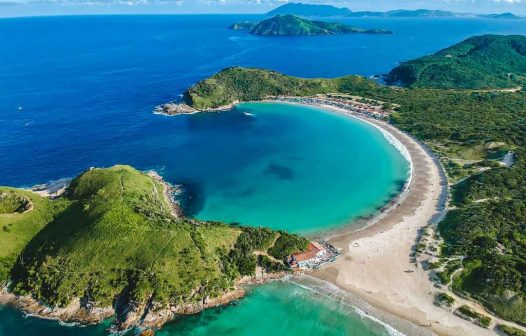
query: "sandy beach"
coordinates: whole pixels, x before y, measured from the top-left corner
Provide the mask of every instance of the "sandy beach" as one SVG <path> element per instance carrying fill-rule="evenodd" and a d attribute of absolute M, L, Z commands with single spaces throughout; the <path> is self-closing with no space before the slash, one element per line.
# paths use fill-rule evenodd
<path fill-rule="evenodd" d="M 423 146 L 412 138 L 387 123 L 370 118 L 355 115 L 345 110 L 322 106 L 327 109 L 362 119 L 375 125 L 390 133 L 408 150 L 413 165 L 412 180 L 404 196 L 400 198 L 398 203 L 380 217 L 374 220 L 374 224 L 357 231 L 351 227 L 339 231 L 328 237 L 329 243 L 341 249 L 342 255 L 337 261 L 309 274 L 329 282 L 346 291 L 356 294 L 375 307 L 410 321 L 416 325 L 424 327 L 439 335 L 494 335 L 492 331 L 477 326 L 452 314 L 452 312 L 434 305 L 434 296 L 438 291 L 429 279 L 429 272 L 423 270 L 420 264 L 411 262 L 410 254 L 416 241 L 419 229 L 429 224 L 436 224 L 444 213 L 445 202 L 447 197 L 446 181 L 439 165 Z"/>

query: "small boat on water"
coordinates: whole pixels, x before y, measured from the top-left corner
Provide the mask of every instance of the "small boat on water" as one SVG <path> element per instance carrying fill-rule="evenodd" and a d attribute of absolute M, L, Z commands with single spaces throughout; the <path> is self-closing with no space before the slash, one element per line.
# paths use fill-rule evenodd
<path fill-rule="evenodd" d="M 255 115 L 251 113 L 247 112 L 243 112 L 243 115 L 248 116 L 255 117 Z"/>
<path fill-rule="evenodd" d="M 18 108 L 19 111 L 22 111 L 24 107 L 22 106 L 24 105 L 19 105 Z"/>

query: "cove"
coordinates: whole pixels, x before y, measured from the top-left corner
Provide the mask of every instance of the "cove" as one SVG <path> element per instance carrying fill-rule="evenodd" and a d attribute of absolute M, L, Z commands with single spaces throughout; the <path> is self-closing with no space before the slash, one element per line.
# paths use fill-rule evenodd
<path fill-rule="evenodd" d="M 359 120 L 314 107 L 273 102 L 242 103 L 230 111 L 218 113 L 201 113 L 183 117 L 193 126 L 186 132 L 192 136 L 186 145 L 185 170 L 164 171 L 169 180 L 183 185 L 182 203 L 187 213 L 203 220 L 215 220 L 246 225 L 263 226 L 300 233 L 307 233 L 335 228 L 372 214 L 383 206 L 399 192 L 408 176 L 409 164 L 397 149 L 387 141 L 383 134 L 373 126 Z"/>

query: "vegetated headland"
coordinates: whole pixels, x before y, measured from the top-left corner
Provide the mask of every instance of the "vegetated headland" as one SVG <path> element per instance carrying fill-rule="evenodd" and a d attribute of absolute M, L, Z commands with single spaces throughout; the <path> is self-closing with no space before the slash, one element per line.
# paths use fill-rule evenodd
<path fill-rule="evenodd" d="M 521 36 L 484 35 L 470 38 L 439 53 L 441 57 L 424 58 L 427 70 L 440 69 L 441 76 L 416 76 L 416 82 L 399 81 L 404 87 L 387 87 L 359 76 L 348 76 L 331 79 L 302 79 L 260 69 L 228 68 L 195 85 L 184 94 L 184 103 L 195 110 L 210 111 L 240 102 L 295 97 L 308 104 L 310 99 L 323 99 L 328 107 L 338 107 L 341 112 L 363 117 L 368 117 L 356 108 L 347 108 L 359 102 L 371 102 L 370 108 L 384 111 L 367 120 L 379 124 L 399 139 L 410 152 L 414 166 L 413 181 L 408 196 L 378 223 L 358 232 L 338 232 L 328 241 L 343 249 L 343 257 L 313 274 L 361 295 L 373 304 L 441 334 L 489 335 L 492 330 L 526 330 L 526 249 L 523 243 L 526 236 L 526 188 L 525 150 L 526 128 L 526 95 L 519 86 L 526 73 L 526 68 L 521 66 L 526 59 L 526 39 Z M 473 73 L 478 71 L 485 75 L 473 81 Z M 459 62 L 449 62 L 454 57 L 461 58 Z M 449 73 L 455 80 L 446 80 Z"/>
<path fill-rule="evenodd" d="M 276 36 L 294 36 L 317 35 L 352 34 L 360 33 L 363 34 L 392 34 L 391 31 L 380 29 L 365 29 L 336 22 L 316 21 L 309 20 L 295 15 L 286 14 L 284 15 L 277 15 L 271 18 L 258 22 L 242 21 L 232 24 L 228 29 L 235 30 L 249 30 L 249 33 L 253 35 Z"/>
<path fill-rule="evenodd" d="M 177 315 L 195 313 L 205 308 L 228 303 L 244 295 L 242 284 L 259 283 L 284 275 L 289 269 L 284 262 L 287 255 L 306 250 L 309 243 L 307 239 L 281 231 L 232 225 L 215 222 L 207 222 L 186 218 L 177 204 L 172 201 L 172 187 L 154 173 L 144 173 L 125 165 L 101 169 L 92 168 L 73 179 L 63 191 L 48 198 L 28 190 L 0 187 L 0 239 L 2 246 L 0 253 L 0 278 L 3 288 L 0 294 L 0 303 L 10 304 L 34 316 L 70 322 L 97 323 L 111 316 L 115 317 L 111 330 L 124 330 L 135 327 L 156 329 Z"/>

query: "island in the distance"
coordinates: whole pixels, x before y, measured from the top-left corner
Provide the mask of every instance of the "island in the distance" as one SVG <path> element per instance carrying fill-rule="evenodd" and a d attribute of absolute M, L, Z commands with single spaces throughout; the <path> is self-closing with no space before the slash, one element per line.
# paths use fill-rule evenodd
<path fill-rule="evenodd" d="M 229 29 L 236 30 L 250 30 L 250 34 L 256 35 L 277 36 L 291 36 L 314 35 L 356 34 L 354 33 L 373 34 L 392 34 L 391 31 L 380 29 L 365 29 L 335 22 L 313 21 L 294 15 L 284 14 L 286 15 L 277 15 L 273 17 L 257 23 L 246 21 L 241 21 L 230 26 Z"/>
<path fill-rule="evenodd" d="M 440 10 L 420 9 L 411 10 L 401 9 L 392 10 L 383 12 L 379 11 L 352 11 L 346 7 L 340 8 L 329 5 L 306 4 L 300 3 L 287 3 L 268 12 L 267 15 L 288 14 L 297 15 L 305 17 L 379 17 L 402 18 L 476 18 L 499 19 L 517 19 L 522 18 L 511 13 L 486 14 L 460 13 L 449 11 Z"/>
<path fill-rule="evenodd" d="M 184 217 L 177 204 L 171 200 L 171 186 L 154 173 L 143 173 L 127 165 L 101 169 L 90 169 L 73 179 L 62 195 L 50 199 L 28 190 L 0 187 L 0 283 L 4 289 L 0 293 L 0 302 L 8 303 L 33 315 L 47 318 L 85 323 L 96 323 L 115 315 L 113 326 L 117 331 L 137 326 L 155 328 L 179 314 L 195 313 L 204 308 L 227 303 L 244 295 L 240 283 L 259 282 L 279 276 L 288 270 L 284 262 L 287 255 L 308 249 L 309 242 L 304 238 L 281 231 L 201 221 Z"/>

